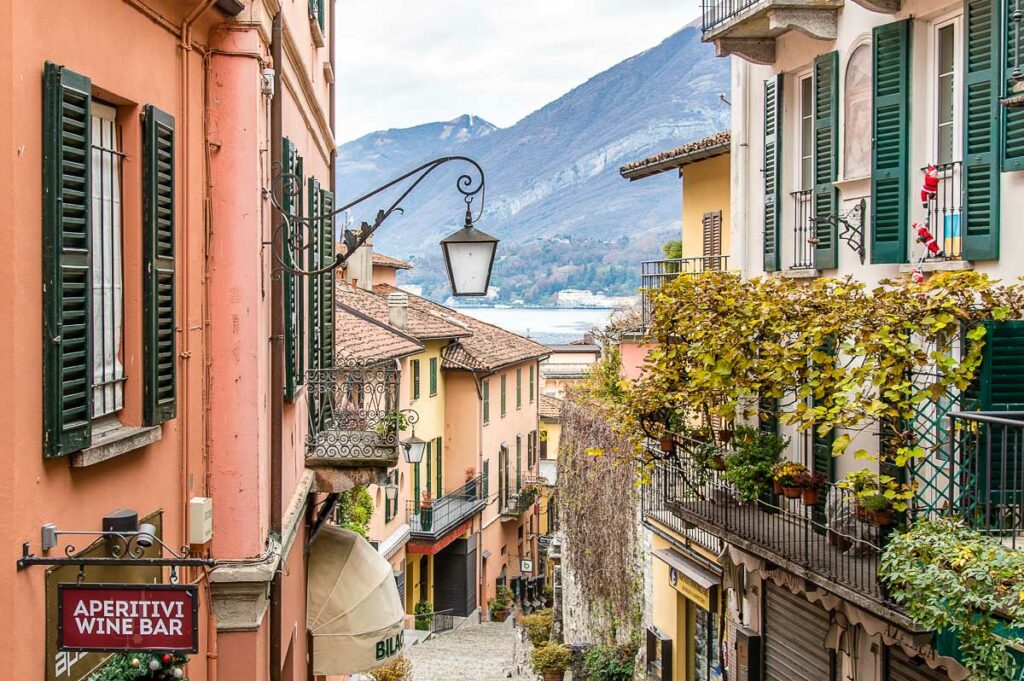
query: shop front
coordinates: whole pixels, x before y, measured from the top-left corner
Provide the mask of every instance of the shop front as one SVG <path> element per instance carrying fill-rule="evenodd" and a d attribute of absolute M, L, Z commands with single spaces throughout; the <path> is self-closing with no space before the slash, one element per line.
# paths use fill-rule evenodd
<path fill-rule="evenodd" d="M 654 536 L 654 625 L 648 632 L 648 678 L 654 681 L 718 681 L 722 679 L 722 632 L 719 620 L 721 612 L 721 574 L 714 562 L 708 557 L 691 550 L 673 545 L 659 537 Z"/>

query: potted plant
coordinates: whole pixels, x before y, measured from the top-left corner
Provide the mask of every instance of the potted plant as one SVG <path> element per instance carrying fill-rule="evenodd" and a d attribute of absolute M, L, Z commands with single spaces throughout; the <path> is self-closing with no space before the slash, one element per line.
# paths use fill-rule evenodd
<path fill-rule="evenodd" d="M 854 504 L 854 515 L 861 520 L 881 526 L 887 526 L 893 523 L 893 512 L 905 512 L 915 492 L 915 486 L 900 483 L 891 476 L 878 474 L 867 469 L 849 473 L 837 486 L 852 493 Z"/>
<path fill-rule="evenodd" d="M 531 614 L 523 616 L 518 623 L 525 629 L 526 633 L 532 644 L 536 647 L 540 647 L 548 642 L 551 634 L 553 618 L 551 609 L 543 609 Z"/>
<path fill-rule="evenodd" d="M 801 491 L 802 500 L 805 505 L 812 506 L 817 505 L 820 500 L 820 491 L 825 482 L 825 475 L 820 472 L 815 472 L 807 471 L 796 476 L 794 480 Z"/>
<path fill-rule="evenodd" d="M 753 502 L 771 490 L 772 470 L 789 440 L 774 434 L 760 432 L 747 426 L 740 426 L 735 429 L 733 442 L 736 446 L 735 451 L 725 458 L 726 471 L 721 477 L 734 486 L 739 500 L 748 503 Z"/>
<path fill-rule="evenodd" d="M 488 600 L 488 608 L 492 620 L 498 622 L 503 622 L 507 619 L 512 601 L 513 595 L 510 589 L 504 585 L 499 585 L 496 591 L 496 595 Z"/>
<path fill-rule="evenodd" d="M 570 668 L 571 662 L 570 650 L 566 646 L 552 642 L 534 649 L 532 653 L 532 662 L 534 671 L 541 674 L 544 681 L 562 681 L 566 670 Z"/>
<path fill-rule="evenodd" d="M 380 418 L 374 427 L 375 432 L 380 435 L 406 430 L 409 426 L 408 420 L 404 413 L 397 411 L 390 411 Z"/>
<path fill-rule="evenodd" d="M 783 461 L 775 464 L 772 468 L 772 474 L 773 484 L 776 490 L 780 490 L 786 498 L 793 499 L 801 498 L 801 487 L 797 479 L 809 472 L 806 466 L 799 463 L 788 461 Z"/>
<path fill-rule="evenodd" d="M 466 483 L 465 488 L 466 496 L 471 499 L 475 499 L 477 492 L 476 469 L 471 466 L 466 468 L 465 473 L 465 477 Z"/>
<path fill-rule="evenodd" d="M 428 601 L 418 601 L 414 608 L 415 620 L 414 629 L 424 631 L 430 631 L 433 619 L 433 615 L 434 611 L 432 603 Z"/>
<path fill-rule="evenodd" d="M 421 528 L 425 531 L 429 532 L 432 527 L 432 494 L 428 491 L 422 491 L 421 496 L 420 509 L 419 511 Z"/>
<path fill-rule="evenodd" d="M 375 681 L 410 681 L 412 674 L 412 665 L 408 658 L 403 654 L 394 659 L 392 662 L 384 666 L 373 669 L 368 672 L 369 676 Z"/>

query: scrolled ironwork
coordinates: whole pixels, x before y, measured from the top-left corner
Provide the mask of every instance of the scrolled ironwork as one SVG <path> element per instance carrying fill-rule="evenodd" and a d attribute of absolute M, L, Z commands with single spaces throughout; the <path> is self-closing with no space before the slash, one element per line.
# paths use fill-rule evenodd
<path fill-rule="evenodd" d="M 172 549 L 161 538 L 150 532 L 140 531 L 123 532 L 115 531 L 95 531 L 59 530 L 54 532 L 54 536 L 85 536 L 104 540 L 108 547 L 109 557 L 77 556 L 79 549 L 75 544 L 69 543 L 65 544 L 62 550 L 63 556 L 59 557 L 37 556 L 31 553 L 28 541 L 22 544 L 22 554 L 17 563 L 19 569 L 35 565 L 87 565 L 134 566 L 168 566 L 173 568 L 188 566 L 214 566 L 214 559 L 192 557 L 190 548 L 186 544 L 177 550 Z M 146 551 L 154 547 L 158 549 L 158 556 L 147 556 Z M 143 540 L 150 543 L 144 545 Z"/>
<path fill-rule="evenodd" d="M 414 410 L 400 409 L 398 405 L 399 370 L 397 360 L 377 361 L 338 357 L 334 367 L 307 371 L 306 386 L 310 405 L 309 416 L 310 420 L 305 443 L 307 460 L 334 465 L 393 464 L 397 462 L 401 431 L 411 428 L 418 422 L 418 415 Z"/>
<path fill-rule="evenodd" d="M 281 165 L 276 163 L 270 189 L 265 192 L 282 218 L 272 231 L 271 250 L 277 265 L 276 270 L 304 276 L 317 276 L 331 272 L 344 265 L 348 257 L 364 244 L 383 223 L 395 213 L 405 213 L 401 204 L 429 174 L 441 166 L 454 161 L 461 161 L 471 165 L 476 175 L 464 172 L 456 179 L 456 189 L 462 196 L 467 205 L 467 213 L 476 197 L 481 198 L 476 220 L 482 217 L 486 183 L 483 169 L 475 160 L 464 156 L 451 156 L 434 159 L 374 189 L 360 197 L 327 213 L 305 216 L 294 214 L 285 209 L 287 199 L 295 206 L 302 192 L 301 177 L 294 173 L 284 173 Z M 316 229 L 324 220 L 333 226 L 335 217 L 407 180 L 412 182 L 386 209 L 379 209 L 372 224 L 363 221 L 356 230 L 345 230 L 342 247 L 330 264 L 318 268 L 304 269 L 296 266 L 296 255 L 300 262 L 307 262 L 316 241 Z"/>

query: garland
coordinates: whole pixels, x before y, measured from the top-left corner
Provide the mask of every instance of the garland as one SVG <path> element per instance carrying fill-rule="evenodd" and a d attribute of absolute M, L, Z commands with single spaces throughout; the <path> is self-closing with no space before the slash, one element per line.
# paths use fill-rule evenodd
<path fill-rule="evenodd" d="M 116 654 L 97 672 L 91 676 L 89 681 L 127 681 L 174 680 L 189 681 L 185 675 L 184 666 L 188 661 L 188 657 L 180 654 L 152 654 L 140 652 L 132 653 Z"/>

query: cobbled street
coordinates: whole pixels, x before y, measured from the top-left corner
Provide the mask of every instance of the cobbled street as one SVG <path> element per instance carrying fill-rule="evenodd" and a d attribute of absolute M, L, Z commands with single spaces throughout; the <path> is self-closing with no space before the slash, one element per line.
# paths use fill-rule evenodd
<path fill-rule="evenodd" d="M 477 625 L 469 625 L 452 633 L 436 637 L 408 649 L 408 655 L 413 664 L 413 681 L 454 681 L 465 679 L 476 681 L 502 681 L 508 679 L 536 679 L 527 662 L 528 643 L 519 639 L 519 634 L 510 622 L 502 623 L 485 622 Z"/>

